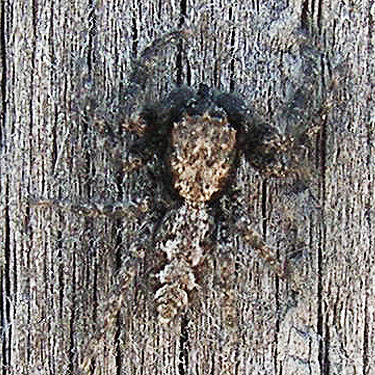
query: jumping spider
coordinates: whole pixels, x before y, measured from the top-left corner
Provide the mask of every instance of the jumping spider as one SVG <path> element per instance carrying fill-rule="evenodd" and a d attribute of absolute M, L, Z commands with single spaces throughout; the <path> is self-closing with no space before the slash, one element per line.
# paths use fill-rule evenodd
<path fill-rule="evenodd" d="M 217 91 L 202 83 L 197 90 L 187 87 L 178 87 L 159 102 L 146 105 L 140 110 L 127 116 L 122 128 L 137 135 L 137 139 L 130 148 L 127 170 L 137 169 L 156 155 L 161 160 L 159 177 L 163 179 L 170 200 L 174 202 L 167 207 L 163 221 L 153 239 L 153 248 L 165 255 L 166 263 L 157 275 L 159 286 L 155 293 L 154 299 L 160 322 L 169 324 L 189 303 L 189 294 L 197 287 L 196 271 L 205 258 L 214 239 L 216 206 L 220 197 L 227 194 L 241 157 L 267 177 L 281 177 L 298 173 L 300 151 L 308 140 L 310 134 L 323 113 L 315 113 L 315 120 L 304 118 L 302 105 L 306 102 L 307 94 L 300 88 L 297 95 L 287 104 L 286 111 L 301 125 L 295 133 L 284 135 L 276 128 L 256 115 L 252 108 L 246 105 L 244 100 L 235 94 Z M 253 248 L 257 249 L 280 277 L 286 277 L 286 273 L 258 233 L 251 227 L 248 219 L 237 221 L 234 227 Z M 145 74 L 150 57 L 160 45 L 182 35 L 178 33 L 171 33 L 161 41 L 157 41 L 146 49 L 135 66 L 129 91 L 129 100 L 136 97 L 136 93 L 142 90 L 146 81 Z M 55 205 L 75 210 L 81 213 L 121 217 L 144 209 L 138 205 L 95 207 L 81 207 L 54 201 L 36 201 L 38 205 Z M 125 264 L 119 274 L 120 280 L 111 300 L 107 321 L 116 314 L 121 307 L 119 296 L 128 287 L 135 268 L 135 264 Z M 106 147 L 112 152 L 122 148 L 122 138 L 102 121 L 98 126 L 106 139 Z"/>

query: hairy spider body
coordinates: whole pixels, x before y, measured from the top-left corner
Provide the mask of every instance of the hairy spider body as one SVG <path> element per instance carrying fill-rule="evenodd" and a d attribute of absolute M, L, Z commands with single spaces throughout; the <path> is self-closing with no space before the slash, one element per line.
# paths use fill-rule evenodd
<path fill-rule="evenodd" d="M 189 292 L 197 287 L 195 271 L 205 258 L 213 241 L 215 219 L 212 213 L 211 206 L 226 190 L 236 169 L 238 160 L 242 153 L 257 168 L 268 168 L 269 174 L 279 174 L 288 170 L 281 157 L 285 140 L 276 128 L 256 119 L 243 100 L 236 95 L 212 90 L 202 83 L 197 91 L 186 87 L 177 88 L 159 103 L 145 107 L 124 126 L 128 129 L 137 132 L 141 137 L 131 148 L 136 155 L 146 161 L 148 156 L 157 153 L 165 162 L 167 187 L 172 187 L 182 203 L 171 215 L 165 217 L 164 225 L 155 238 L 155 247 L 166 255 L 167 263 L 157 276 L 161 285 L 154 294 L 160 322 L 169 323 L 188 303 Z"/>
<path fill-rule="evenodd" d="M 166 254 L 168 263 L 158 276 L 162 286 L 156 291 L 155 298 L 160 321 L 167 323 L 174 318 L 180 309 L 188 304 L 188 292 L 196 287 L 194 270 L 202 261 L 207 250 L 207 244 L 212 233 L 214 221 L 207 209 L 207 205 L 216 194 L 220 193 L 227 181 L 233 166 L 236 153 L 236 130 L 231 127 L 225 114 L 220 114 L 221 117 L 212 117 L 206 112 L 202 115 L 193 115 L 183 114 L 181 121 L 174 123 L 171 133 L 170 146 L 168 161 L 172 176 L 174 188 L 184 200 L 184 204 L 178 210 L 167 233 L 181 234 L 160 244 L 160 249 Z"/>

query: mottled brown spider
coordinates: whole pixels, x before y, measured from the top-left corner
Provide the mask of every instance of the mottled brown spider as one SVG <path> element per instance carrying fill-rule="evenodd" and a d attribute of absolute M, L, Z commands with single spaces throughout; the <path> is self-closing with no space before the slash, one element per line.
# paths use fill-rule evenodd
<path fill-rule="evenodd" d="M 213 89 L 202 83 L 197 90 L 186 86 L 178 87 L 158 102 L 144 105 L 140 110 L 126 115 L 122 129 L 135 134 L 137 138 L 130 147 L 126 164 L 126 171 L 138 169 L 156 156 L 160 163 L 157 175 L 164 183 L 166 194 L 164 209 L 166 213 L 152 236 L 150 250 L 164 255 L 165 263 L 156 274 L 158 285 L 154 295 L 155 305 L 159 321 L 164 324 L 169 323 L 189 305 L 189 296 L 197 286 L 197 270 L 203 263 L 215 241 L 215 226 L 220 198 L 228 193 L 240 160 L 243 156 L 251 167 L 259 170 L 265 177 L 298 175 L 300 150 L 304 148 L 324 113 L 315 111 L 314 118 L 306 118 L 305 111 L 317 62 L 307 45 L 301 47 L 301 54 L 307 56 L 305 70 L 311 77 L 300 86 L 283 111 L 294 123 L 294 130 L 284 135 L 279 129 L 263 120 L 245 102 L 240 96 Z M 56 205 L 82 214 L 121 217 L 147 211 L 147 204 L 135 205 L 81 206 L 55 201 L 39 201 L 33 203 L 39 205 Z M 286 271 L 274 257 L 260 235 L 252 228 L 249 219 L 239 218 L 232 227 L 260 254 L 280 277 L 286 278 Z M 142 53 L 131 76 L 131 83 L 126 94 L 129 101 L 134 99 L 139 91 L 144 90 L 150 58 L 160 46 L 181 35 L 180 31 L 156 41 Z M 126 263 L 120 271 L 118 283 L 111 296 L 104 328 L 96 336 L 98 341 L 120 309 L 125 290 L 129 287 L 135 271 L 135 261 Z M 106 139 L 105 144 L 107 149 L 117 156 L 123 146 L 122 137 L 104 122 L 97 122 L 97 126 Z"/>
<path fill-rule="evenodd" d="M 158 275 L 160 286 L 155 295 L 156 308 L 161 322 L 168 323 L 183 309 L 188 305 L 189 293 L 197 286 L 195 271 L 207 255 L 209 246 L 213 241 L 215 218 L 215 204 L 221 196 L 226 193 L 238 165 L 239 158 L 244 156 L 250 164 L 269 176 L 282 176 L 292 172 L 293 162 L 284 156 L 293 144 L 293 138 L 282 136 L 278 130 L 257 118 L 241 98 L 233 94 L 212 90 L 202 83 L 197 91 L 187 87 L 177 88 L 159 103 L 145 107 L 124 125 L 129 129 L 141 129 L 141 139 L 133 145 L 132 149 L 137 155 L 137 166 L 143 163 L 139 161 L 148 150 L 148 155 L 157 153 L 164 165 L 164 181 L 174 192 L 179 204 L 164 222 L 162 234 L 156 233 L 154 247 L 166 255 L 167 262 Z M 284 274 L 270 254 L 262 240 L 250 227 L 245 229 L 242 224 L 242 233 L 247 241 L 259 249 L 269 262 L 273 262 L 280 276 Z M 238 222 L 237 229 L 241 228 Z"/>

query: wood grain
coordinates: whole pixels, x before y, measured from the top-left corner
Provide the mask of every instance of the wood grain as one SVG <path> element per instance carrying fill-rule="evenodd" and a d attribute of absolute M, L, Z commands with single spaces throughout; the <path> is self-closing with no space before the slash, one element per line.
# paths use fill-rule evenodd
<path fill-rule="evenodd" d="M 333 105 L 319 133 L 311 157 L 315 165 L 309 190 L 295 193 L 293 180 L 265 180 L 244 163 L 237 173 L 239 198 L 281 260 L 289 259 L 298 272 L 303 291 L 296 306 L 290 306 L 286 282 L 279 280 L 257 255 L 235 235 L 218 245 L 201 276 L 201 288 L 191 309 L 174 324 L 163 328 L 154 317 L 151 286 L 144 274 L 150 275 L 150 257 L 142 257 L 121 313 L 96 352 L 89 374 L 161 374 L 165 375 L 274 374 L 372 374 L 375 368 L 374 325 L 374 160 L 374 54 L 374 6 L 371 1 L 292 1 L 288 7 L 283 2 L 161 1 L 18 1 L 3 0 L 1 4 L 0 253 L 1 294 L 0 315 L 2 323 L 0 361 L 2 374 L 76 374 L 91 336 L 103 323 L 105 301 L 120 265 L 143 224 L 141 220 L 126 221 L 81 217 L 67 211 L 30 207 L 27 200 L 29 195 L 78 201 L 134 200 L 159 187 L 144 170 L 129 176 L 112 163 L 94 127 L 94 117 L 104 118 L 119 127 L 118 107 L 125 102 L 120 96 L 127 83 L 131 59 L 155 38 L 182 25 L 192 33 L 186 41 L 164 47 L 152 65 L 153 75 L 141 100 L 153 100 L 181 82 L 195 87 L 201 82 L 223 90 L 236 90 L 264 116 L 272 122 L 279 118 L 278 110 L 298 82 L 299 62 L 294 29 L 308 24 L 323 52 L 318 90 L 323 93 L 334 80 Z M 300 257 L 290 258 L 296 242 L 302 244 Z"/>

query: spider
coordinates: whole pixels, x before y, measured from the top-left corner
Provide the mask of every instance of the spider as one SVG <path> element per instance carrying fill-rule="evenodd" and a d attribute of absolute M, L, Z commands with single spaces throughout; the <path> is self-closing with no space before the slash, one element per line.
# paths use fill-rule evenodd
<path fill-rule="evenodd" d="M 291 166 L 285 155 L 293 143 L 293 138 L 280 135 L 278 129 L 256 118 L 252 111 L 241 98 L 233 94 L 212 90 L 202 83 L 196 91 L 187 87 L 178 87 L 157 104 L 143 107 L 126 125 L 128 129 L 141 133 L 141 138 L 132 148 L 137 155 L 135 164 L 140 165 L 140 161 L 147 152 L 157 153 L 164 165 L 164 180 L 168 188 L 172 189 L 180 203 L 163 221 L 163 230 L 155 235 L 155 247 L 166 255 L 167 263 L 158 275 L 160 287 L 155 294 L 156 309 L 161 322 L 167 324 L 184 308 L 188 305 L 189 293 L 197 287 L 195 271 L 203 261 L 211 244 L 215 223 L 215 206 L 221 196 L 227 192 L 239 162 L 240 157 L 244 156 L 252 166 L 262 171 L 269 176 L 284 176 L 292 172 Z M 281 277 L 285 276 L 281 268 L 274 259 L 259 235 L 253 230 L 237 223 L 237 229 L 243 233 L 245 239 L 258 249 Z"/>
<path fill-rule="evenodd" d="M 126 116 L 122 129 L 135 134 L 136 139 L 130 147 L 125 170 L 130 171 L 138 169 L 156 156 L 160 162 L 157 176 L 164 184 L 168 203 L 164 209 L 165 213 L 152 236 L 152 249 L 164 255 L 165 263 L 156 275 L 158 285 L 154 295 L 155 308 L 160 322 L 165 325 L 171 322 L 189 306 L 189 296 L 198 285 L 197 274 L 215 241 L 215 228 L 221 197 L 230 193 L 233 180 L 241 158 L 266 177 L 282 177 L 299 174 L 301 152 L 305 147 L 325 113 L 325 107 L 315 114 L 314 120 L 302 122 L 304 107 L 309 96 L 300 87 L 284 111 L 300 125 L 288 134 L 284 134 L 277 128 L 264 120 L 238 95 L 213 89 L 203 83 L 196 89 L 184 86 L 177 87 L 158 102 L 144 105 L 140 110 Z M 117 217 L 132 216 L 150 210 L 147 204 L 81 206 L 59 201 L 35 200 L 34 205 L 57 206 L 83 214 Z M 181 36 L 181 32 L 172 32 L 144 50 L 135 66 L 127 93 L 129 100 L 134 99 L 145 86 L 150 59 L 161 46 Z M 234 228 L 266 261 L 279 277 L 286 278 L 287 273 L 260 235 L 252 228 L 249 219 L 241 218 L 235 222 Z M 118 282 L 110 298 L 108 314 L 105 321 L 106 326 L 121 309 L 121 300 L 135 273 L 135 261 L 124 265 L 119 273 Z M 105 138 L 106 148 L 117 156 L 122 147 L 122 137 L 104 122 L 96 122 L 97 127 Z M 105 327 L 98 335 L 104 334 Z"/>

